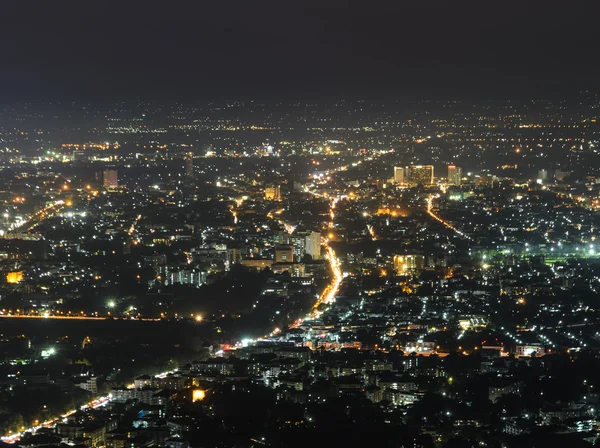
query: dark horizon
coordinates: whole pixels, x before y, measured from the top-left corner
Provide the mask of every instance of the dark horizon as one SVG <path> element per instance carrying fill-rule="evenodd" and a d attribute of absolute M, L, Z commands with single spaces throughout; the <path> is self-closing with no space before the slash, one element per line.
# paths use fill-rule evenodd
<path fill-rule="evenodd" d="M 212 100 L 220 98 L 268 99 L 370 98 L 465 98 L 498 99 L 555 98 L 594 88 L 600 69 L 593 46 L 600 36 L 596 26 L 597 5 L 584 4 L 566 9 L 559 2 L 520 2 L 513 5 L 456 5 L 441 0 L 399 5 L 387 2 L 375 6 L 354 2 L 330 3 L 326 6 L 304 1 L 301 6 L 271 2 L 253 3 L 225 2 L 202 4 L 188 2 L 174 6 L 152 1 L 121 4 L 109 1 L 93 7 L 70 2 L 67 8 L 36 0 L 32 2 L 4 2 L 0 10 L 0 25 L 5 32 L 0 48 L 5 60 L 0 74 L 1 96 L 5 101 L 36 100 L 69 100 L 80 101 L 153 99 L 168 100 Z"/>

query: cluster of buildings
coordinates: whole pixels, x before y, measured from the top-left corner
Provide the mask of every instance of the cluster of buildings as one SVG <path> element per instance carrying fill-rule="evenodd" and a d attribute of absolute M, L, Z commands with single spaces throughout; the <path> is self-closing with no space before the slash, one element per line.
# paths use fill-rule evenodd
<path fill-rule="evenodd" d="M 54 334 L 30 339 L 25 324 L 17 335 L 1 328 L 2 403 L 13 406 L 24 395 L 46 390 L 85 394 L 91 405 L 46 424 L 22 437 L 23 447 L 58 443 L 119 448 L 153 446 L 180 448 L 212 444 L 201 437 L 230 437 L 229 442 L 281 447 L 287 430 L 300 435 L 329 426 L 323 409 L 342 421 L 360 421 L 375 433 L 427 438 L 422 446 L 441 446 L 455 438 L 482 446 L 511 446 L 512 441 L 542 432 L 588 444 L 597 437 L 600 337 L 597 297 L 600 290 L 599 234 L 600 169 L 594 165 L 598 143 L 594 109 L 579 103 L 575 114 L 556 104 L 501 105 L 476 112 L 446 103 L 438 116 L 423 103 L 410 121 L 392 111 L 377 112 L 374 119 L 361 111 L 369 106 L 344 102 L 321 110 L 316 106 L 295 104 L 277 118 L 261 105 L 251 105 L 254 119 L 224 117 L 220 108 L 207 105 L 208 116 L 181 106 L 166 112 L 170 119 L 163 124 L 142 118 L 105 115 L 109 122 L 90 133 L 91 142 L 71 143 L 59 132 L 40 135 L 40 149 L 26 154 L 22 139 L 31 130 L 0 131 L 7 148 L 0 151 L 0 319 L 72 319 L 86 322 L 168 323 L 195 334 L 164 348 L 169 354 L 194 343 L 195 362 L 182 362 L 168 374 L 155 375 L 145 350 L 157 351 L 157 341 L 145 340 L 130 353 L 107 334 L 68 349 L 90 355 L 92 368 L 50 362 L 61 347 Z M 132 361 L 148 368 L 148 375 L 123 378 Z M 224 109 L 235 111 L 251 106 L 235 103 Z M 0 414 L 0 424 L 17 424 Z M 307 129 L 298 135 L 299 116 Z M 352 111 L 348 119 L 331 112 Z"/>
<path fill-rule="evenodd" d="M 402 167 L 394 167 L 393 183 L 400 185 L 413 186 L 423 186 L 425 187 L 434 185 L 434 165 L 409 165 Z M 455 165 L 447 165 L 447 175 L 445 183 L 450 186 L 461 186 L 463 182 L 463 177 L 462 168 Z"/>

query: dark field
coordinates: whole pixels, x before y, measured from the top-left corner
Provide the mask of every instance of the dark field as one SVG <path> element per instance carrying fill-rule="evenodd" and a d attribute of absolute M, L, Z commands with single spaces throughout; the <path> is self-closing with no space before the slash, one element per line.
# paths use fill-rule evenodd
<path fill-rule="evenodd" d="M 41 339 L 54 339 L 66 336 L 70 338 L 79 339 L 85 337 L 107 339 L 140 339 L 145 340 L 149 343 L 167 340 L 172 343 L 183 342 L 193 337 L 210 337 L 210 326 L 188 321 L 148 321 L 126 320 L 84 320 L 50 319 L 6 318 L 0 318 L 0 333 L 6 337 L 23 335 L 34 340 Z"/>

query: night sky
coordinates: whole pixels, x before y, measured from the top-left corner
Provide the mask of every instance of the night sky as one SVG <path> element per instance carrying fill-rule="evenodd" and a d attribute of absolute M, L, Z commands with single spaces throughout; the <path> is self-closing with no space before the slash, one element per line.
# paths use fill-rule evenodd
<path fill-rule="evenodd" d="M 382 96 L 439 97 L 550 97 L 588 88 L 595 89 L 600 73 L 600 60 L 597 48 L 600 41 L 599 2 L 558 1 L 472 2 L 401 0 L 383 2 L 242 1 L 80 1 L 76 2 L 3 0 L 0 4 L 0 93 L 4 100 L 43 99 L 211 99 L 220 97 L 271 98 L 298 98 Z"/>

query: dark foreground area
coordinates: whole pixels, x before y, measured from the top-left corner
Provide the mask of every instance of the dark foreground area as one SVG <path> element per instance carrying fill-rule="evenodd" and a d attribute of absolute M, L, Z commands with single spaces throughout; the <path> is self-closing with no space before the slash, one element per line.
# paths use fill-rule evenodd
<path fill-rule="evenodd" d="M 153 340 L 167 339 L 175 343 L 186 340 L 192 337 L 209 337 L 211 327 L 207 325 L 185 320 L 177 321 L 162 320 L 158 321 L 123 320 L 110 319 L 104 320 L 37 319 L 25 318 L 0 318 L 0 334 L 9 337 L 22 335 L 36 340 L 49 338 L 53 339 L 68 335 L 71 338 L 102 338 L 106 337 L 113 338 L 129 338 Z"/>

